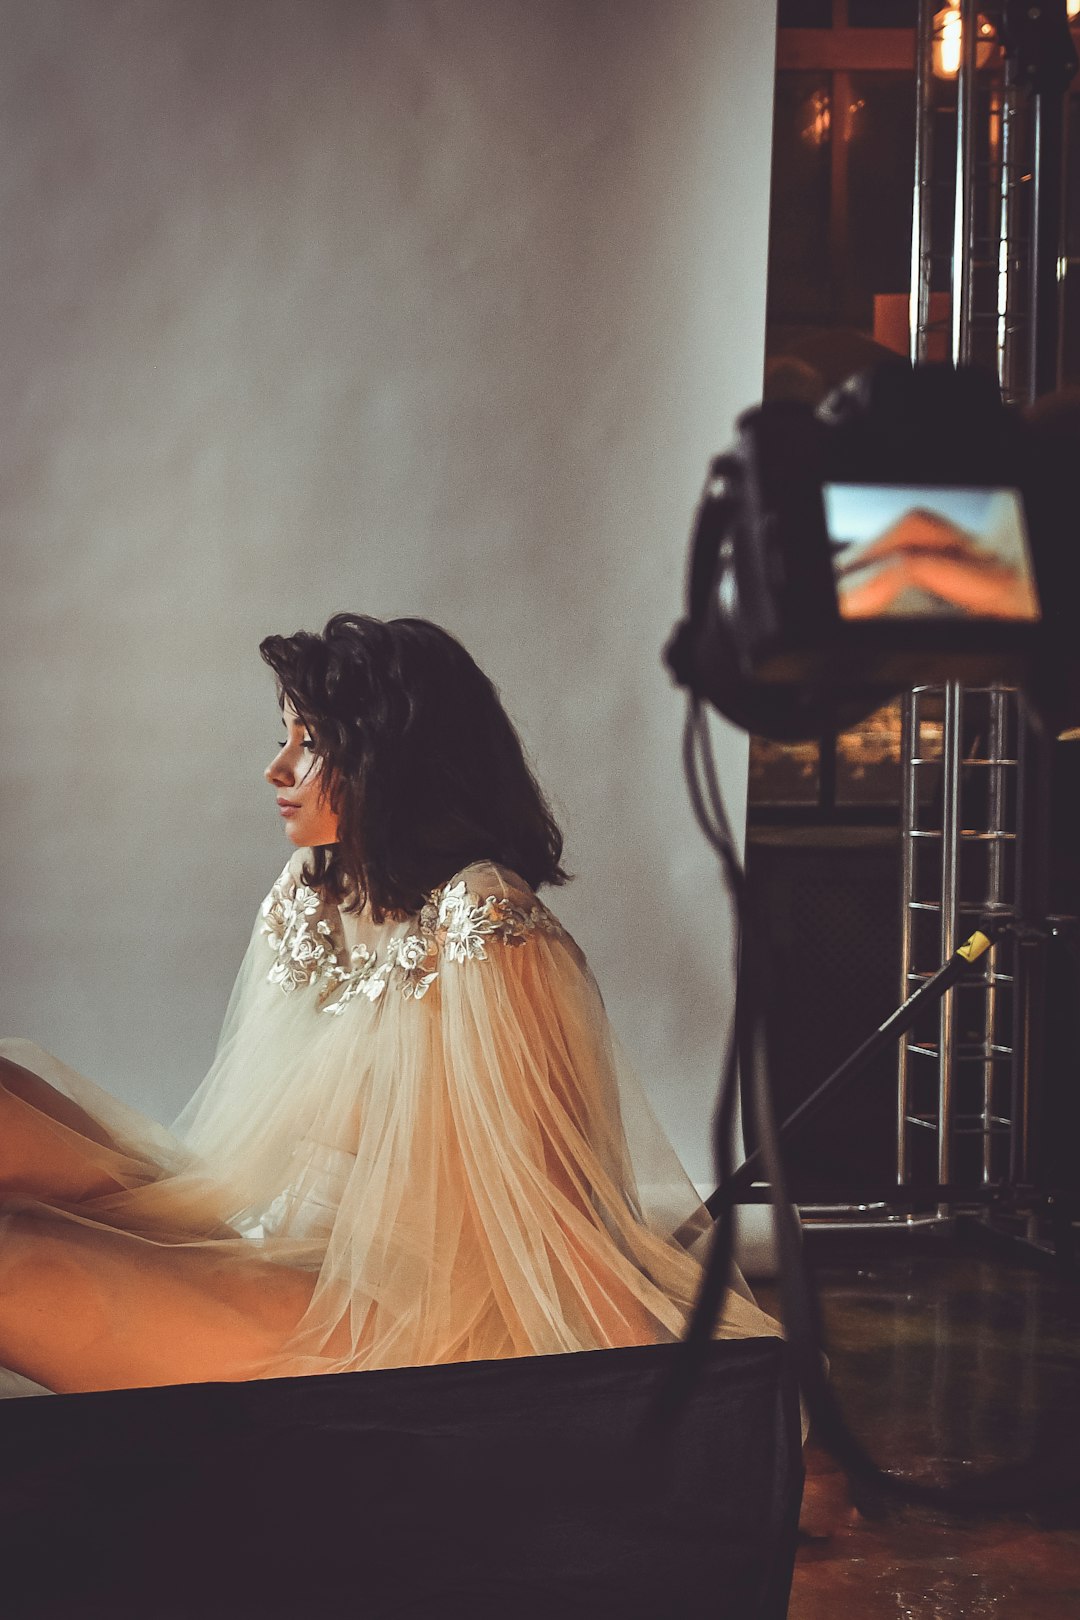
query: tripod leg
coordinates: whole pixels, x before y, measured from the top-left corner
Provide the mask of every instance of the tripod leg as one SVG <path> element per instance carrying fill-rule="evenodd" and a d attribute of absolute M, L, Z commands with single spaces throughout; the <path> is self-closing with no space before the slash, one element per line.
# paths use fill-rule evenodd
<path fill-rule="evenodd" d="M 959 946 L 947 962 L 900 1007 L 847 1059 L 779 1125 L 779 1137 L 782 1142 L 794 1135 L 845 1089 L 879 1053 L 901 1037 L 915 1022 L 926 1006 L 938 1001 L 963 973 L 991 947 L 1008 923 L 991 918 L 982 920 L 980 927 Z M 762 1157 L 759 1149 L 752 1152 L 729 1180 L 721 1197 L 719 1189 L 706 1200 L 706 1208 L 716 1217 L 725 1203 L 744 1201 L 761 1167 Z"/>

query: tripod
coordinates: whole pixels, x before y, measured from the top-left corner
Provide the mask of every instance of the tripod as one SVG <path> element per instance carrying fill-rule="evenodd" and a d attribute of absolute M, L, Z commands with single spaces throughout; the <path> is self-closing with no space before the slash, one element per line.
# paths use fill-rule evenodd
<path fill-rule="evenodd" d="M 1010 914 L 988 913 L 979 918 L 978 927 L 958 946 L 948 960 L 898 1008 L 778 1126 L 781 1144 L 788 1141 L 820 1114 L 835 1104 L 883 1051 L 902 1038 L 929 1009 L 940 1005 L 944 996 L 1001 940 L 1012 935 L 1021 947 L 1043 948 L 1050 938 L 1064 938 L 1076 949 L 1079 944 L 1075 920 L 1048 919 L 1032 925 Z M 723 1193 L 715 1191 L 705 1203 L 711 1215 L 718 1217 L 725 1204 L 767 1201 L 769 1190 L 756 1184 L 762 1163 L 761 1149 L 754 1149 L 728 1180 Z M 999 1204 L 1014 1191 L 988 1186 L 978 1190 L 940 1182 L 927 1185 L 910 1184 L 902 1190 L 913 1202 L 962 1200 L 966 1203 Z M 1048 1195 L 1054 1219 L 1055 1252 L 1060 1263 L 1071 1268 L 1075 1261 L 1072 1221 L 1073 1203 L 1066 1195 Z"/>

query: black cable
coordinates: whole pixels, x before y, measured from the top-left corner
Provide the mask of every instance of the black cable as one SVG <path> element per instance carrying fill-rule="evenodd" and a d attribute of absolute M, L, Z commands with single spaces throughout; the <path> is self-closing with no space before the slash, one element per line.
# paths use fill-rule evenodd
<path fill-rule="evenodd" d="M 731 1277 L 734 1257 L 736 1209 L 728 1190 L 734 1170 L 733 1150 L 735 1101 L 737 1090 L 737 1056 L 734 1022 L 722 1062 L 712 1128 L 713 1154 L 717 1186 L 712 1198 L 714 1220 L 697 1296 L 679 1351 L 673 1359 L 671 1373 L 660 1389 L 655 1418 L 659 1421 L 672 1417 L 684 1404 L 702 1367 Z M 684 773 L 697 823 L 724 865 L 726 880 L 731 891 L 741 893 L 741 878 L 725 812 L 715 817 L 715 770 L 706 770 L 704 787 L 700 775 L 703 758 L 709 759 L 707 721 L 696 698 L 689 698 L 682 740 L 682 757 Z"/>
<path fill-rule="evenodd" d="M 887 1500 L 959 1513 L 1017 1511 L 1080 1492 L 1080 1470 L 1050 1469 L 1033 1458 L 1015 1465 L 1005 1465 L 951 1486 L 924 1485 L 881 1468 L 851 1430 L 825 1373 L 824 1343 L 816 1289 L 802 1243 L 799 1222 L 789 1199 L 770 1082 L 770 1016 L 772 1009 L 768 959 L 747 912 L 744 875 L 722 799 L 706 721 L 696 699 L 690 698 L 683 738 L 683 761 L 691 803 L 698 823 L 719 858 L 734 912 L 741 952 L 733 1035 L 724 1059 L 722 1088 L 716 1116 L 718 1195 L 722 1213 L 686 1338 L 686 1350 L 671 1386 L 674 1400 L 684 1395 L 701 1363 L 731 1269 L 731 1202 L 723 1187 L 732 1174 L 731 1149 L 736 1058 L 751 1081 L 757 1138 L 770 1187 L 773 1229 L 778 1253 L 781 1310 L 789 1347 L 817 1440 L 844 1466 L 859 1505 L 866 1514 L 881 1513 Z"/>

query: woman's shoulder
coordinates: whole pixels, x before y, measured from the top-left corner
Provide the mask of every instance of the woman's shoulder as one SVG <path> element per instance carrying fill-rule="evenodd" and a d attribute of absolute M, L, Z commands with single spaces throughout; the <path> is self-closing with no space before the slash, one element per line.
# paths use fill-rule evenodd
<path fill-rule="evenodd" d="M 431 894 L 419 917 L 422 931 L 434 937 L 440 949 L 452 958 L 483 957 L 483 940 L 497 940 L 512 945 L 521 944 L 538 932 L 551 935 L 562 934 L 561 927 L 524 878 L 496 861 L 479 860 L 460 870 Z"/>
<path fill-rule="evenodd" d="M 437 912 L 459 909 L 466 904 L 472 907 L 495 903 L 529 911 L 542 905 L 535 892 L 525 879 L 508 867 L 490 860 L 478 860 L 459 870 L 429 893 L 419 915 L 427 923 Z M 326 905 L 326 897 L 308 881 L 308 859 L 310 851 L 296 850 L 274 882 L 262 905 L 264 919 L 284 908 L 295 908 L 314 914 Z"/>
<path fill-rule="evenodd" d="M 538 903 L 536 893 L 524 878 L 510 868 L 490 860 L 478 860 L 461 869 L 432 893 L 429 900 L 436 901 L 450 893 L 464 894 L 477 899 L 498 898 L 528 905 Z"/>

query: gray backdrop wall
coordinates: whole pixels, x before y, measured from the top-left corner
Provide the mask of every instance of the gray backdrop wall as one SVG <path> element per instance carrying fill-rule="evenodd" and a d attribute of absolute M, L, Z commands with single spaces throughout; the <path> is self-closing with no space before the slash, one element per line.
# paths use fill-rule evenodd
<path fill-rule="evenodd" d="M 460 636 L 497 681 L 563 818 L 576 880 L 555 905 L 590 955 L 617 1025 L 695 1179 L 706 1181 L 716 1041 L 730 1005 L 731 935 L 711 860 L 691 821 L 678 770 L 679 705 L 658 654 L 679 608 L 688 523 L 708 455 L 725 442 L 734 412 L 760 394 L 775 14 L 770 3 L 704 0 L 0 0 L 0 156 L 4 202 L 0 234 L 2 629 L 4 777 L 1 1029 L 28 1036 L 160 1118 L 170 1118 L 202 1075 L 256 906 L 288 854 L 261 771 L 279 736 L 272 684 L 255 651 L 264 633 L 317 627 L 336 609 L 432 616 Z M 722 771 L 737 820 L 744 810 L 745 742 L 723 730 Z"/>

